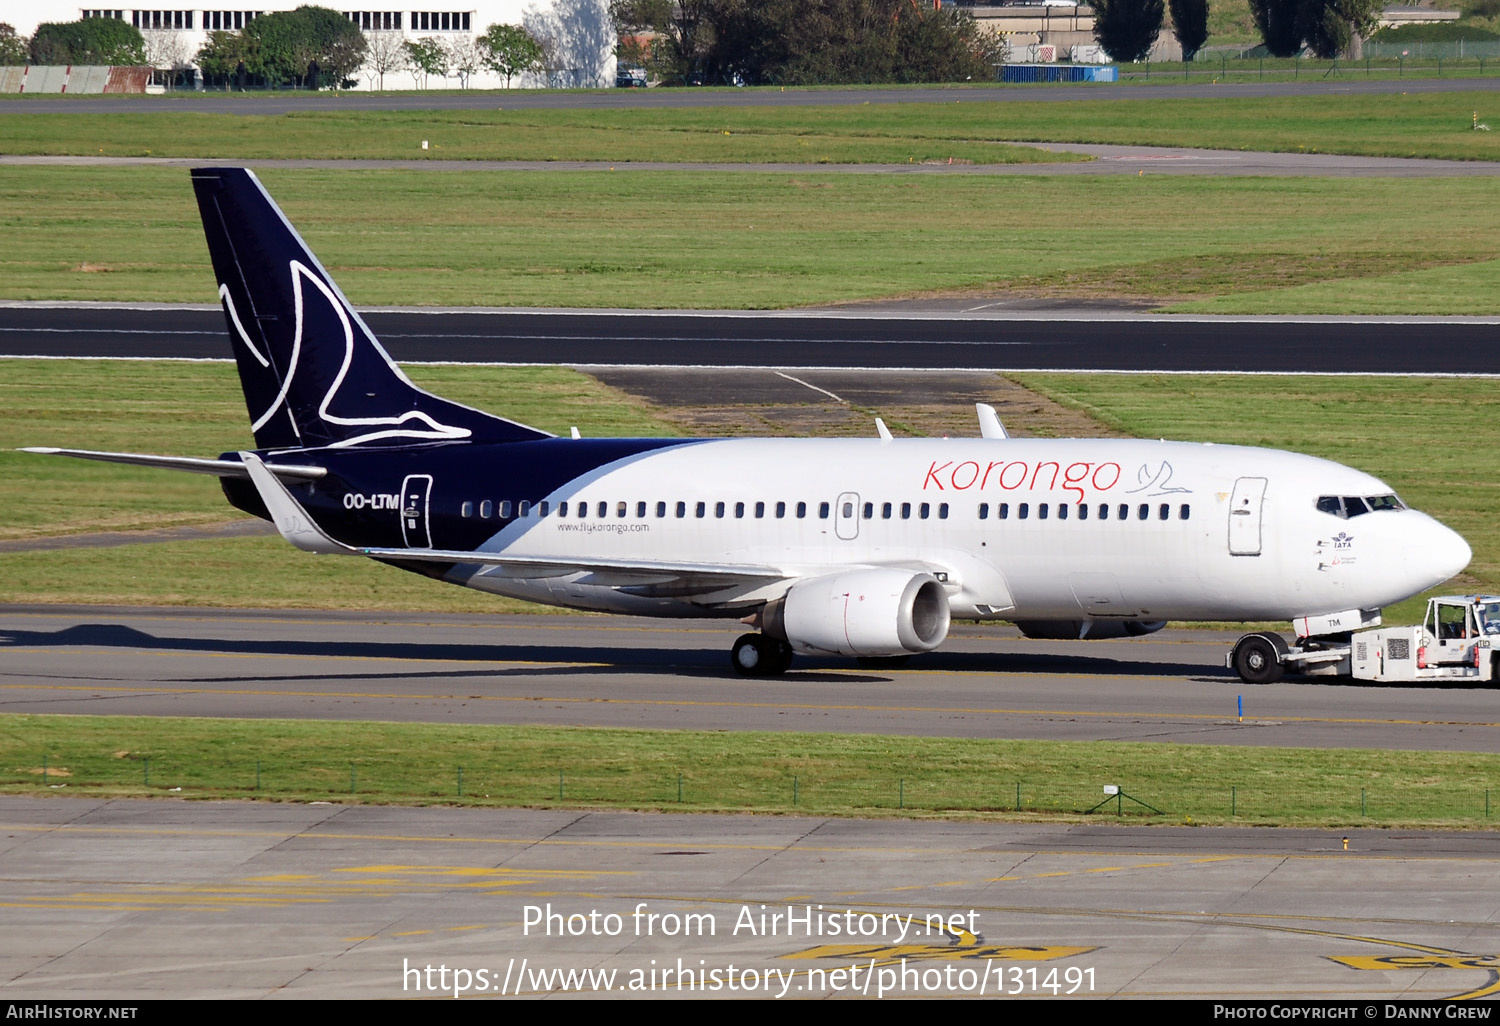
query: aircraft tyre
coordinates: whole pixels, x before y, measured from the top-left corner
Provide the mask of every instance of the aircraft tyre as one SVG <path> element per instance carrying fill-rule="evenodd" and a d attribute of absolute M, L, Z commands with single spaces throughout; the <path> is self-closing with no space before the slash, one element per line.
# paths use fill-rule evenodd
<path fill-rule="evenodd" d="M 750 677 L 763 677 L 780 675 L 789 668 L 793 654 L 791 645 L 763 634 L 749 633 L 737 639 L 731 650 L 731 664 L 738 675 Z"/>
<path fill-rule="evenodd" d="M 1234 668 L 1244 682 L 1251 684 L 1270 684 L 1280 679 L 1283 672 L 1282 657 L 1285 651 L 1285 644 L 1279 637 L 1255 634 L 1242 637 L 1235 647 L 1233 655 Z"/>

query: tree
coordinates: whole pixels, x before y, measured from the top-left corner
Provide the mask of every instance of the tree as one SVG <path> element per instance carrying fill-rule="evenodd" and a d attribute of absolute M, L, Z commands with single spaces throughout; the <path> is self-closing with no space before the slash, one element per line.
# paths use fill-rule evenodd
<path fill-rule="evenodd" d="M 13 26 L 7 23 L 0 22 L 0 66 L 13 65 L 24 65 L 28 63 L 29 55 L 29 41 L 24 37 L 18 36 Z"/>
<path fill-rule="evenodd" d="M 1269 53 L 1279 57 L 1293 56 L 1305 47 L 1318 57 L 1330 59 L 1342 53 L 1358 52 L 1362 41 L 1376 26 L 1381 8 L 1379 0 L 1250 0 L 1252 15 Z"/>
<path fill-rule="evenodd" d="M 420 39 L 405 41 L 403 45 L 407 59 L 407 66 L 417 80 L 419 89 L 426 89 L 428 76 L 435 75 L 441 78 L 448 76 L 448 55 L 442 43 L 434 37 L 424 37 Z"/>
<path fill-rule="evenodd" d="M 228 84 L 242 61 L 248 67 L 252 59 L 248 40 L 241 32 L 222 30 L 209 32 L 206 41 L 193 58 L 207 82 Z"/>
<path fill-rule="evenodd" d="M 483 53 L 476 38 L 463 34 L 448 40 L 445 44 L 449 70 L 459 78 L 461 89 L 467 89 L 470 77 L 483 66 Z"/>
<path fill-rule="evenodd" d="M 1375 0 L 1301 0 L 1297 7 L 1296 28 L 1303 42 L 1317 57 L 1329 59 L 1348 52 L 1375 28 L 1383 5 Z"/>
<path fill-rule="evenodd" d="M 642 57 L 647 51 L 650 57 L 643 62 L 665 81 L 681 84 L 690 81 L 701 68 L 701 63 L 711 37 L 709 29 L 716 15 L 722 21 L 728 4 L 723 0 L 609 0 L 609 14 L 617 29 L 635 39 L 632 51 Z M 649 45 L 643 38 L 650 34 L 656 37 Z"/>
<path fill-rule="evenodd" d="M 406 54 L 403 44 L 404 38 L 399 31 L 380 31 L 370 33 L 367 37 L 365 66 L 377 76 L 377 89 L 384 90 L 384 75 L 401 70 L 406 66 Z"/>
<path fill-rule="evenodd" d="M 522 27 L 503 24 L 491 24 L 478 41 L 484 66 L 505 77 L 506 88 L 510 88 L 512 76 L 542 69 L 544 58 L 542 45 Z"/>
<path fill-rule="evenodd" d="M 293 84 L 302 81 L 312 61 L 338 86 L 358 69 L 364 61 L 366 42 L 360 30 L 344 15 L 326 8 L 303 6 L 293 11 L 267 14 L 250 21 L 243 30 L 250 56 L 245 62 L 252 73 L 263 75 L 272 83 Z"/>
<path fill-rule="evenodd" d="M 1206 40 L 1208 35 L 1207 25 L 1209 10 L 1208 0 L 1168 0 L 1174 35 L 1182 50 L 1184 61 L 1190 61 Z"/>
<path fill-rule="evenodd" d="M 1297 23 L 1297 9 L 1299 0 L 1249 0 L 1253 19 L 1269 54 L 1275 57 L 1290 57 L 1300 52 L 1302 45 Z"/>
<path fill-rule="evenodd" d="M 138 66 L 146 63 L 144 39 L 138 29 L 123 21 L 111 18 L 87 18 L 73 23 L 46 23 L 39 25 L 30 45 L 30 61 L 35 64 L 117 65 Z"/>
<path fill-rule="evenodd" d="M 188 49 L 186 39 L 180 31 L 161 29 L 142 31 L 145 48 L 146 63 L 154 69 L 172 72 L 168 79 L 169 85 L 175 82 L 178 72 L 188 68 Z"/>
<path fill-rule="evenodd" d="M 1164 0 L 1095 0 L 1095 38 L 1112 59 L 1121 62 L 1140 61 L 1148 56 L 1159 35 L 1165 15 Z"/>
<path fill-rule="evenodd" d="M 992 77 L 999 50 L 999 39 L 979 29 L 971 15 L 951 7 L 941 9 L 907 0 L 735 0 L 701 0 L 691 31 L 693 50 L 685 49 L 689 35 L 680 31 L 670 52 L 676 55 L 678 81 L 709 83 L 743 82 L 793 84 L 876 82 L 958 81 Z M 673 13 L 682 27 L 682 9 Z"/>

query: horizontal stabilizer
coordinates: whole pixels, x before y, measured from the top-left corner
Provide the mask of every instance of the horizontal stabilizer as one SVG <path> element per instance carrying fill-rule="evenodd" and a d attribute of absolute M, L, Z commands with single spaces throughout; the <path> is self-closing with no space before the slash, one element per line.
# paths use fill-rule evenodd
<path fill-rule="evenodd" d="M 225 477 L 246 479 L 250 477 L 245 463 L 229 460 L 67 449 L 51 447 L 26 447 L 17 451 L 37 454 L 60 455 L 107 462 L 167 469 Z M 294 480 L 316 480 L 328 474 L 326 468 L 314 466 L 263 464 L 267 469 L 279 478 Z"/>

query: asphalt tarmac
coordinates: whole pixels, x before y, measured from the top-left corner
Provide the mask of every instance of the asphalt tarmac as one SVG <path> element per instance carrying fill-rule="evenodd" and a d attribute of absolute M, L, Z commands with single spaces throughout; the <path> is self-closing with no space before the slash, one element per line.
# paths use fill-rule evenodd
<path fill-rule="evenodd" d="M 1363 686 L 1309 678 L 1256 687 L 1245 685 L 1223 667 L 1233 632 L 1169 630 L 1139 639 L 1087 642 L 1031 642 L 1007 625 L 956 624 L 943 648 L 894 669 L 861 669 L 848 660 L 799 658 L 785 677 L 764 679 L 738 678 L 729 667 L 729 646 L 746 629 L 731 621 L 675 621 L 571 615 L 513 616 L 31 607 L 0 607 L 0 711 L 14 713 L 110 714 L 897 734 L 902 735 L 1500 752 L 1500 709 L 1485 688 L 1412 688 Z"/>
<path fill-rule="evenodd" d="M 481 998 L 488 997 L 741 998 L 918 997 L 1279 999 L 1283 1018 L 1297 1001 L 1337 1000 L 1350 1018 L 1385 1019 L 1388 1002 L 1494 996 L 1500 983 L 1500 834 L 1112 827 L 1103 825 L 989 824 L 534 811 L 0 797 L 0 1000 L 132 1001 L 157 998 Z"/>
<path fill-rule="evenodd" d="M 1084 370 L 1363 374 L 1500 374 L 1495 318 L 1176 317 L 1112 308 L 1035 309 L 1035 305 L 969 300 L 968 304 L 927 302 L 832 310 L 759 313 L 556 310 L 366 310 L 361 313 L 395 360 L 402 363 L 457 362 L 590 366 L 1026 370 Z M 223 314 L 218 307 L 23 303 L 0 303 L 0 356 L 222 359 L 230 357 Z"/>

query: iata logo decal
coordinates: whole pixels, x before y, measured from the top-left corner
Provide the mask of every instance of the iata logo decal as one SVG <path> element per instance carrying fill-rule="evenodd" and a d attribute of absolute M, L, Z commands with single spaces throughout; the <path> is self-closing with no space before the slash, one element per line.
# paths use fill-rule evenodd
<path fill-rule="evenodd" d="M 1341 532 L 1332 538 L 1333 543 L 1335 550 L 1348 550 L 1352 548 L 1353 537 L 1344 532 Z"/>

